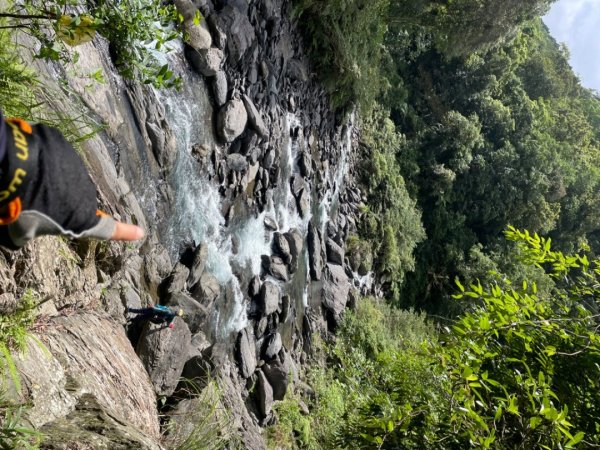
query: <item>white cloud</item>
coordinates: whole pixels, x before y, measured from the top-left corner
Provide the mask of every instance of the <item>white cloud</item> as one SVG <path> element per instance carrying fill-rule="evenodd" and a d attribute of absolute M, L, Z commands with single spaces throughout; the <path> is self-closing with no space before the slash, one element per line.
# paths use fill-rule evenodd
<path fill-rule="evenodd" d="M 571 53 L 571 64 L 576 72 L 580 75 L 583 84 L 600 91 L 600 40 L 598 35 L 600 31 L 600 0 L 559 0 L 552 7 L 550 11 L 543 19 L 557 41 L 566 43 Z"/>

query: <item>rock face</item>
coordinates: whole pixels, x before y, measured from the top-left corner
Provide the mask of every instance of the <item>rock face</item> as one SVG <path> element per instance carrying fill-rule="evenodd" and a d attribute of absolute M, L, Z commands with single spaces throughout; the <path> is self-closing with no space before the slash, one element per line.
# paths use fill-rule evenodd
<path fill-rule="evenodd" d="M 50 450 L 59 450 L 71 448 L 87 448 L 97 450 L 128 450 L 136 448 L 151 450 L 160 450 L 164 449 L 157 442 L 134 427 L 117 419 L 109 414 L 104 407 L 99 404 L 97 398 L 90 394 L 83 394 L 77 403 L 74 410 L 67 416 L 44 425 L 39 431 L 45 435 L 43 448 Z"/>
<path fill-rule="evenodd" d="M 190 352 L 191 344 L 191 332 L 181 318 L 175 318 L 173 330 L 160 325 L 149 324 L 145 327 L 137 347 L 137 352 L 152 381 L 156 394 L 169 396 L 174 392 Z"/>
<path fill-rule="evenodd" d="M 101 390 L 86 378 L 97 369 L 73 369 L 84 363 L 65 365 L 72 349 L 55 346 L 58 353 L 46 363 L 44 384 L 32 376 L 28 387 L 36 423 L 53 430 L 55 448 L 152 448 L 159 431 L 154 395 L 169 396 L 169 404 L 183 416 L 200 404 L 193 397 L 180 402 L 184 385 L 177 385 L 182 374 L 204 384 L 209 371 L 218 378 L 224 393 L 221 403 L 232 411 L 231 425 L 241 437 L 245 449 L 265 449 L 259 425 L 273 423 L 273 402 L 282 399 L 290 382 L 298 380 L 297 364 L 310 358 L 312 334 L 336 329 L 351 296 L 350 268 L 367 271 L 343 244 L 356 230 L 356 212 L 362 196 L 353 183 L 352 125 L 330 110 L 328 97 L 311 73 L 295 23 L 289 18 L 289 3 L 280 0 L 250 1 L 174 0 L 187 32 L 186 44 L 172 58 L 184 80 L 181 93 L 160 92 L 132 82 L 123 83 L 111 70 L 108 51 L 101 42 L 86 44 L 76 72 L 89 73 L 101 66 L 109 75 L 106 83 L 90 90 L 86 77 L 70 76 L 65 79 L 83 103 L 75 104 L 58 90 L 51 106 L 71 117 L 86 111 L 106 124 L 106 131 L 83 143 L 83 153 L 98 186 L 103 209 L 125 221 L 140 223 L 148 232 L 147 240 L 134 246 L 115 243 L 70 243 L 54 238 L 38 239 L 15 256 L 0 251 L 0 308 L 8 312 L 29 287 L 41 298 L 51 297 L 41 311 L 59 322 L 71 320 L 73 310 L 100 318 L 86 319 L 73 335 L 106 372 L 94 376 L 109 387 Z M 124 337 L 125 307 L 140 307 L 161 303 L 187 311 L 171 331 L 154 325 L 127 328 L 140 359 L 113 341 Z M 124 364 L 127 360 L 128 377 L 114 385 Z M 79 427 L 78 443 L 62 439 Z M 57 79 L 55 66 L 48 70 L 50 83 Z M 193 425 L 179 422 L 182 435 Z M 199 8 L 203 17 L 200 23 L 193 23 Z M 107 429 L 105 436 L 94 434 L 94 429 Z M 104 309 L 109 317 L 88 312 Z M 195 73 L 187 73 L 184 56 Z M 57 337 L 51 327 L 49 345 Z"/>
<path fill-rule="evenodd" d="M 93 313 L 86 313 L 53 318 L 47 326 L 44 339 L 49 355 L 36 344 L 32 342 L 27 353 L 17 359 L 26 400 L 31 404 L 27 418 L 36 427 L 46 426 L 48 430 L 64 430 L 74 422 L 83 423 L 84 417 L 92 415 L 91 410 L 97 411 L 104 421 L 119 434 L 129 430 L 129 435 L 136 435 L 136 439 L 152 442 L 158 439 L 160 435 L 155 395 L 150 380 L 122 328 L 107 317 Z M 148 448 L 159 448 L 155 443 Z"/>

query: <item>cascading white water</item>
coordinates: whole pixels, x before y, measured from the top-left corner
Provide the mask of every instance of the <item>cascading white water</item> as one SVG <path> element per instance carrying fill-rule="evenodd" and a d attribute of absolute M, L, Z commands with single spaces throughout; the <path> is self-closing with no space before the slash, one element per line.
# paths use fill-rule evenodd
<path fill-rule="evenodd" d="M 337 208 L 339 204 L 339 196 L 344 184 L 344 178 L 348 169 L 348 156 L 351 150 L 352 142 L 352 131 L 355 119 L 354 111 L 351 115 L 344 138 L 344 144 L 341 149 L 340 154 L 340 160 L 336 165 L 333 175 L 328 167 L 323 179 L 328 180 L 333 189 L 329 189 L 325 195 L 319 206 L 318 213 L 318 223 L 322 236 L 325 236 L 327 220 L 337 212 Z"/>
<path fill-rule="evenodd" d="M 292 114 L 287 114 L 284 119 L 284 141 L 280 150 L 280 176 L 273 189 L 272 199 L 263 213 L 255 215 L 250 212 L 237 212 L 233 223 L 228 224 L 222 214 L 221 196 L 215 180 L 210 180 L 201 166 L 191 154 L 191 145 L 202 144 L 217 148 L 212 131 L 212 111 L 204 83 L 201 79 L 182 69 L 184 92 L 164 91 L 156 93 L 165 108 L 167 119 L 177 141 L 177 157 L 170 182 L 174 197 L 173 217 L 165 218 L 169 224 L 166 235 L 161 237 L 168 247 L 172 256 L 176 258 L 183 245 L 204 243 L 208 248 L 207 270 L 218 280 L 222 288 L 221 301 L 213 315 L 212 329 L 216 338 L 224 339 L 247 326 L 246 303 L 234 268 L 242 268 L 253 275 L 259 274 L 261 269 L 261 255 L 270 255 L 273 232 L 266 230 L 264 223 L 266 214 L 276 218 L 280 232 L 286 232 L 293 228 L 297 228 L 305 239 L 311 215 L 300 217 L 290 183 L 294 174 L 299 172 L 298 163 L 298 144 L 303 138 L 299 120 Z M 339 195 L 345 172 L 350 136 L 348 131 L 346 148 L 342 149 L 342 159 L 333 176 L 327 175 L 334 190 L 327 192 L 320 214 L 328 216 Z M 294 276 L 293 285 L 304 306 L 308 304 L 307 278 L 308 254 L 307 250 L 301 255 L 302 267 Z M 174 67 L 181 64 L 180 56 L 168 56 Z M 326 217 L 318 217 L 322 227 L 326 222 Z"/>
<path fill-rule="evenodd" d="M 292 192 L 290 182 L 292 175 L 299 172 L 298 162 L 297 164 L 299 147 L 298 144 L 299 140 L 303 138 L 300 128 L 300 122 L 296 116 L 291 113 L 285 115 L 284 130 L 289 131 L 286 137 L 286 141 L 282 147 L 280 158 L 280 178 L 274 192 L 272 200 L 267 209 L 271 215 L 275 216 L 277 220 L 280 232 L 286 232 L 293 228 L 299 229 L 304 236 L 311 218 L 309 213 L 304 219 L 299 214 L 296 204 L 296 200 Z M 292 134 L 297 134 L 296 138 Z"/>

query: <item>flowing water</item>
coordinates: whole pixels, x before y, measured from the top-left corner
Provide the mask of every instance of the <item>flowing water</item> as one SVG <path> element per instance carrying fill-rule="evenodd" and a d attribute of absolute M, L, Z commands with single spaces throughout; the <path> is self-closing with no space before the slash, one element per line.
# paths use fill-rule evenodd
<path fill-rule="evenodd" d="M 261 269 L 261 255 L 270 255 L 273 232 L 267 230 L 264 224 L 266 215 L 276 219 L 281 233 L 296 228 L 306 238 L 310 217 L 300 217 L 291 188 L 290 182 L 294 174 L 299 173 L 298 161 L 299 145 L 304 138 L 299 120 L 289 112 L 283 119 L 283 137 L 279 155 L 280 166 L 279 179 L 275 181 L 271 198 L 264 212 L 257 214 L 249 208 L 244 211 L 238 211 L 233 222 L 228 224 L 222 212 L 222 202 L 216 177 L 209 179 L 207 168 L 201 166 L 191 153 L 193 144 L 203 144 L 219 150 L 213 134 L 212 111 L 204 81 L 200 78 L 187 73 L 183 92 L 164 91 L 156 92 L 166 111 L 167 119 L 177 141 L 177 156 L 170 183 L 174 196 L 172 217 L 160 218 L 167 225 L 161 238 L 176 261 L 184 245 L 204 243 L 208 246 L 207 270 L 216 277 L 221 286 L 221 295 L 213 314 L 211 335 L 216 338 L 224 340 L 247 325 L 247 304 L 241 289 L 253 275 L 259 274 Z M 331 187 L 319 210 L 318 225 L 323 229 L 332 210 L 336 208 L 347 164 L 346 154 L 350 144 L 348 131 L 342 150 L 341 160 L 333 174 L 327 174 Z M 308 253 L 306 247 L 299 259 L 298 268 L 287 285 L 279 284 L 295 301 L 296 310 L 302 310 L 308 303 Z M 233 239 L 237 243 L 234 253 Z"/>

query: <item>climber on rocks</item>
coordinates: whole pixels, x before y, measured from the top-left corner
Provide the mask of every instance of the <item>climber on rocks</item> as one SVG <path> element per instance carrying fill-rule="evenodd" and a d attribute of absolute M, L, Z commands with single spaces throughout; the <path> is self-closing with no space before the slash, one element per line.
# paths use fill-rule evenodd
<path fill-rule="evenodd" d="M 137 323 L 149 321 L 155 324 L 164 324 L 164 326 L 173 329 L 174 325 L 173 322 L 176 317 L 182 317 L 184 313 L 183 309 L 173 310 L 167 306 L 159 305 L 155 305 L 147 308 L 127 308 L 127 312 L 137 314 L 133 317 L 128 319 L 128 322 Z"/>
<path fill-rule="evenodd" d="M 13 250 L 20 248 L 33 238 L 42 235 L 62 235 L 72 238 L 93 238 L 131 241 L 141 239 L 145 232 L 137 226 L 120 222 L 97 209 L 96 189 L 80 157 L 59 131 L 42 124 L 32 124 L 20 119 L 5 119 L 0 110 L 0 245 Z"/>

